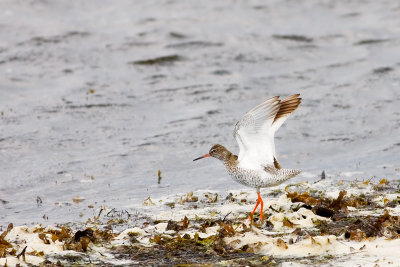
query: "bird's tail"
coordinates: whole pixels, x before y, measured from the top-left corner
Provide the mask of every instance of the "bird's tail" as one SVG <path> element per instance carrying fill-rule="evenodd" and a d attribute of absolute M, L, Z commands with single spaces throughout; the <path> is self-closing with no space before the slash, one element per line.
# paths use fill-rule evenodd
<path fill-rule="evenodd" d="M 288 176 L 287 177 L 287 179 L 289 179 L 296 176 L 301 173 L 301 170 L 291 169 L 281 169 L 282 175 Z"/>
<path fill-rule="evenodd" d="M 280 184 L 291 178 L 292 178 L 301 173 L 301 170 L 291 169 L 281 169 L 277 170 L 276 176 L 278 178 L 274 180 L 273 184 L 269 185 L 271 186 L 275 186 Z"/>

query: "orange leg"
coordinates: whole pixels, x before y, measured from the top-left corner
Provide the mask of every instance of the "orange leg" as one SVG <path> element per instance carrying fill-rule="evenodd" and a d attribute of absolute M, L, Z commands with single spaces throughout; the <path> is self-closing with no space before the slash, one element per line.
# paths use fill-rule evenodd
<path fill-rule="evenodd" d="M 254 209 L 253 209 L 252 214 L 253 216 L 257 208 L 260 203 L 259 199 L 258 197 L 257 202 Z"/>
<path fill-rule="evenodd" d="M 258 193 L 258 197 L 261 204 L 260 215 L 260 221 L 264 220 L 263 219 L 263 201 L 261 197 L 259 191 Z"/>
<path fill-rule="evenodd" d="M 263 201 L 260 195 L 260 192 L 257 192 L 258 196 L 257 202 L 255 207 L 252 212 L 252 214 L 253 216 L 259 204 L 261 203 L 261 209 L 260 216 L 260 220 L 262 220 L 263 214 Z M 251 218 L 249 215 L 249 220 L 251 220 Z"/>

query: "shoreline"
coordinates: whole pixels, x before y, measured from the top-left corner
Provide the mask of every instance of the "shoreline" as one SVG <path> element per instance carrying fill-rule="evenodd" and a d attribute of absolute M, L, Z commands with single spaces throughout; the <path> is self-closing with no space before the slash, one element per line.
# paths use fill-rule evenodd
<path fill-rule="evenodd" d="M 210 264 L 215 265 L 275 265 L 284 266 L 289 263 L 297 266 L 317 264 L 321 265 L 340 264 L 346 266 L 353 266 L 358 263 L 364 266 L 386 265 L 397 261 L 396 248 L 400 247 L 400 182 L 383 179 L 373 184 L 370 180 L 353 182 L 324 179 L 311 184 L 305 182 L 296 184 L 282 185 L 264 192 L 264 212 L 267 218 L 262 222 L 257 221 L 258 211 L 252 223 L 246 219 L 255 203 L 256 195 L 251 189 L 229 191 L 227 195 L 221 196 L 216 192 L 198 191 L 161 199 L 153 199 L 149 198 L 144 201 L 142 211 L 132 214 L 122 210 L 111 209 L 103 212 L 84 223 L 72 223 L 54 226 L 10 226 L 0 236 L 0 265 L 34 265 L 43 264 L 50 266 L 67 264 L 126 265 Z"/>

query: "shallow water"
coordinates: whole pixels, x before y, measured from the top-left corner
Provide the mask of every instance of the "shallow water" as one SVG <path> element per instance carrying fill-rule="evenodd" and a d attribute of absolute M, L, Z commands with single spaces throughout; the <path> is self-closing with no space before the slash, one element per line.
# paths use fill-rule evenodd
<path fill-rule="evenodd" d="M 96 214 L 102 205 L 132 210 L 147 198 L 202 189 L 224 190 L 242 187 L 229 178 L 220 163 L 210 159 L 192 162 L 194 158 L 206 153 L 212 144 L 221 143 L 237 153 L 237 146 L 232 135 L 234 123 L 248 110 L 269 96 L 301 93 L 304 102 L 276 135 L 277 156 L 284 167 L 302 169 L 304 173 L 293 181 L 314 180 L 324 170 L 331 179 L 398 179 L 400 172 L 400 61 L 399 44 L 400 36 L 399 3 L 392 1 L 354 1 L 347 3 L 324 1 L 155 1 L 104 1 L 101 6 L 97 1 L 9 1 L 0 2 L 0 109 L 0 225 L 30 223 L 48 223 L 84 220 Z M 71 200 L 76 196 L 85 197 L 84 201 L 76 204 Z M 162 172 L 161 185 L 157 184 L 159 168 Z"/>

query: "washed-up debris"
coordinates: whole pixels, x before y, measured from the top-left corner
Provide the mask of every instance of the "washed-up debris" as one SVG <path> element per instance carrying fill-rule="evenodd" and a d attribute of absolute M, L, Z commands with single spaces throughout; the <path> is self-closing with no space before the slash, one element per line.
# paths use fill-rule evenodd
<path fill-rule="evenodd" d="M 188 228 L 189 224 L 189 219 L 188 221 L 187 217 L 184 217 L 181 222 L 178 223 L 174 221 L 170 220 L 169 220 L 167 225 L 166 230 L 170 230 L 177 231 L 177 232 Z"/>
<path fill-rule="evenodd" d="M 293 201 L 291 202 L 302 202 L 308 205 L 316 205 L 320 203 L 320 200 L 316 199 L 317 198 L 310 197 L 308 192 L 306 192 L 302 194 L 300 194 L 296 192 L 293 193 L 287 192 L 287 197 Z"/>
<path fill-rule="evenodd" d="M 8 253 L 11 255 L 15 255 L 16 252 L 15 249 L 7 250 L 10 248 L 12 248 L 12 246 L 5 238 L 9 232 L 13 229 L 13 225 L 14 224 L 10 223 L 7 228 L 7 230 L 2 233 L 0 237 L 0 258 L 4 257 Z"/>
<path fill-rule="evenodd" d="M 22 255 L 22 259 L 25 263 L 26 261 L 26 257 L 25 255 L 27 247 L 26 245 L 22 250 L 17 256 L 17 257 L 19 260 Z"/>
<path fill-rule="evenodd" d="M 74 203 L 79 203 L 84 201 L 85 199 L 85 198 L 80 196 L 76 196 L 72 199 Z"/>
<path fill-rule="evenodd" d="M 178 203 L 182 205 L 186 202 L 196 202 L 198 201 L 198 197 L 193 194 L 193 192 L 188 192 L 186 196 L 187 197 L 181 197 Z"/>
<path fill-rule="evenodd" d="M 346 213 L 348 212 L 346 204 L 343 201 L 343 197 L 348 193 L 344 190 L 342 191 L 340 191 L 338 198 L 333 201 L 328 207 L 328 208 L 332 208 L 334 211 L 339 212 L 337 211 L 342 211 Z"/>
<path fill-rule="evenodd" d="M 215 194 L 205 194 L 204 196 L 208 199 L 209 203 L 216 203 L 218 200 L 218 193 L 213 193 Z"/>
<path fill-rule="evenodd" d="M 317 206 L 314 210 L 316 215 L 323 217 L 325 217 L 329 218 L 333 216 L 335 212 L 332 209 L 320 206 Z"/>
<path fill-rule="evenodd" d="M 361 260 L 387 265 L 396 260 L 397 251 L 400 244 L 400 213 L 398 184 L 384 180 L 375 183 L 370 180 L 349 183 L 344 181 L 339 185 L 331 186 L 327 178 L 316 183 L 302 183 L 288 186 L 274 197 L 269 197 L 264 204 L 266 219 L 262 222 L 252 222 L 247 219 L 249 211 L 253 205 L 255 196 L 245 191 L 233 191 L 222 197 L 216 193 L 192 192 L 163 201 L 147 199 L 145 207 L 146 215 L 138 213 L 134 216 L 125 210 L 109 209 L 102 207 L 96 216 L 85 223 L 50 227 L 37 226 L 29 228 L 25 226 L 15 227 L 11 225 L 0 235 L 0 265 L 30 264 L 35 265 L 45 264 L 110 265 L 222 265 L 234 266 L 275 265 L 285 262 L 291 262 L 309 265 L 331 264 L 338 260 L 345 260 L 351 264 Z M 174 209 L 165 209 L 164 203 L 175 204 Z M 336 191 L 329 191 L 332 187 Z"/>
<path fill-rule="evenodd" d="M 42 197 L 37 196 L 36 200 L 37 206 L 37 207 L 41 207 L 43 202 L 41 198 Z"/>
<path fill-rule="evenodd" d="M 286 216 L 282 221 L 283 225 L 284 226 L 290 228 L 294 228 L 295 226 L 295 224 L 290 221 Z"/>
<path fill-rule="evenodd" d="M 161 170 L 158 170 L 158 184 L 161 184 L 161 178 L 162 180 L 161 174 Z"/>
<path fill-rule="evenodd" d="M 143 206 L 156 205 L 152 200 L 150 197 L 150 196 L 143 202 Z"/>

